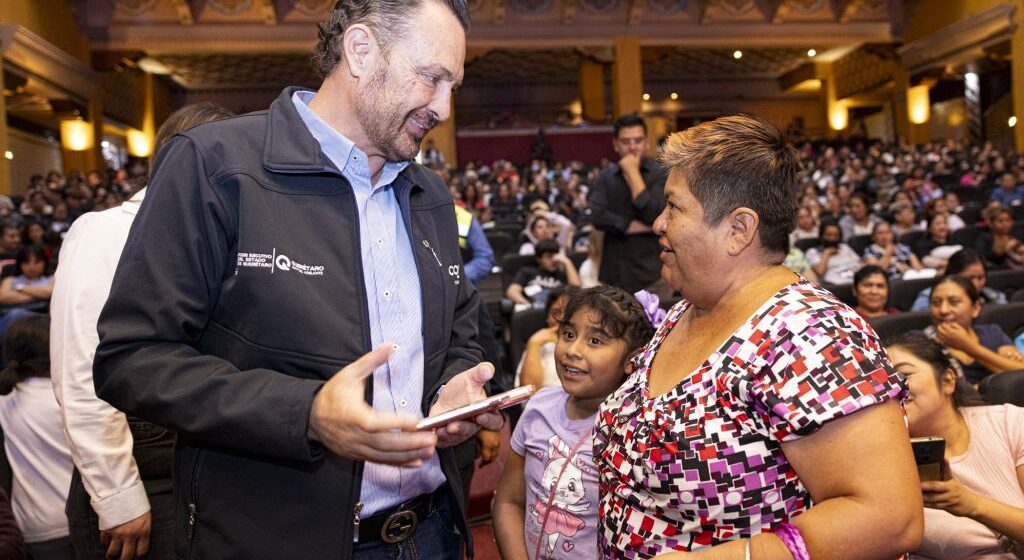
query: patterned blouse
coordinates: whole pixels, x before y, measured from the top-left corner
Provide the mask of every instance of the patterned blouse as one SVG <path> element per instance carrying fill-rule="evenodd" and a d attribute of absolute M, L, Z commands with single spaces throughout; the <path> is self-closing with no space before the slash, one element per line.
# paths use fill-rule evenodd
<path fill-rule="evenodd" d="M 863 318 L 825 290 L 802 280 L 783 288 L 767 301 L 707 361 L 666 394 L 651 399 L 647 390 L 649 370 L 660 345 L 690 305 L 686 300 L 676 304 L 637 360 L 635 372 L 603 404 L 598 415 L 594 454 L 600 477 L 600 550 L 604 558 L 650 558 L 665 552 L 696 550 L 765 531 L 811 507 L 811 497 L 782 453 L 781 444 L 813 433 L 825 423 L 886 400 L 906 397 L 905 382 L 889 361 L 875 333 Z"/>
<path fill-rule="evenodd" d="M 901 278 L 902 274 L 898 269 L 897 263 L 903 264 L 909 269 L 912 265 L 912 257 L 913 253 L 909 246 L 903 244 L 897 243 L 894 253 L 887 271 L 890 280 L 896 280 Z M 872 259 L 881 260 L 885 254 L 886 249 L 876 244 L 872 244 L 865 249 L 863 257 L 866 259 Z"/>

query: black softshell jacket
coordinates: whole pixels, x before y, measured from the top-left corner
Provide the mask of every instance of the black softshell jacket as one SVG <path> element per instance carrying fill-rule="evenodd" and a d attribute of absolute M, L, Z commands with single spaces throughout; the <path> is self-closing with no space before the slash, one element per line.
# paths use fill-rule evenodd
<path fill-rule="evenodd" d="M 371 349 L 355 196 L 345 178 L 332 166 L 295 111 L 290 87 L 267 110 L 198 126 L 172 140 L 160 154 L 143 204 L 133 226 L 99 323 L 100 341 L 93 373 L 98 395 L 123 411 L 179 431 L 175 455 L 176 541 L 178 557 L 214 560 L 348 559 L 353 547 L 353 510 L 360 492 L 362 463 L 334 456 L 306 437 L 312 398 L 329 377 Z M 454 206 L 443 181 L 422 166 L 411 164 L 394 183 L 406 228 L 410 234 L 421 286 L 424 357 L 424 414 L 444 382 L 482 360 L 476 340 L 477 294 L 462 273 Z M 461 488 L 452 450 L 438 450 L 451 488 Z M 460 491 L 451 497 L 465 511 Z M 458 528 L 468 535 L 461 515 Z"/>

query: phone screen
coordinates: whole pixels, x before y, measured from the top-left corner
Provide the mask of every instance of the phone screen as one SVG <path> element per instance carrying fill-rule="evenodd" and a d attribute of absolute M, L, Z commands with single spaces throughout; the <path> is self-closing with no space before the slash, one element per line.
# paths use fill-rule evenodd
<path fill-rule="evenodd" d="M 911 442 L 921 481 L 937 481 L 945 479 L 945 475 L 943 466 L 944 462 L 945 441 L 943 438 L 927 437 L 929 438 L 912 438 Z"/>

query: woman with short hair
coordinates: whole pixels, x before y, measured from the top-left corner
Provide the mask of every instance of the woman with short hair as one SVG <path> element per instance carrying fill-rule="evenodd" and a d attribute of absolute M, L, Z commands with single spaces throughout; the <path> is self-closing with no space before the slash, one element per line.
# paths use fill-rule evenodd
<path fill-rule="evenodd" d="M 661 156 L 670 171 L 665 190 L 668 204 L 652 228 L 660 237 L 663 280 L 683 294 L 635 362 L 633 374 L 601 405 L 593 454 L 599 471 L 601 526 L 599 545 L 602 557 L 682 559 L 699 550 L 712 558 L 751 558 L 758 560 L 821 558 L 892 558 L 919 545 L 924 510 L 901 405 L 905 385 L 865 321 L 828 291 L 807 282 L 782 266 L 797 211 L 799 160 L 776 127 L 752 116 L 723 117 L 671 136 Z"/>

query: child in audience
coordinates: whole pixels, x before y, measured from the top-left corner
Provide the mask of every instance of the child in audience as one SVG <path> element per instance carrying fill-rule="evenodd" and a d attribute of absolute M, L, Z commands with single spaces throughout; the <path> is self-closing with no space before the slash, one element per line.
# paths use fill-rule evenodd
<path fill-rule="evenodd" d="M 965 380 L 956 376 L 953 364 L 940 345 L 920 335 L 905 335 L 888 346 L 888 353 L 892 362 L 906 378 L 909 391 L 906 409 L 911 437 L 942 437 L 945 441 L 946 480 L 922 482 L 925 510 L 924 539 L 913 557 L 951 560 L 971 558 L 1014 559 L 1024 550 L 1024 409 L 1012 405 L 984 406 Z"/>
<path fill-rule="evenodd" d="M 529 402 L 512 436 L 512 452 L 504 469 L 494 504 L 495 531 L 501 555 L 504 560 L 597 558 L 598 481 L 592 454 L 593 428 L 598 406 L 624 381 L 629 361 L 653 335 L 654 329 L 643 308 L 636 299 L 620 289 L 607 286 L 598 286 L 571 293 L 561 318 L 554 359 L 562 386 L 542 389 Z"/>
<path fill-rule="evenodd" d="M 61 423 L 60 411 L 51 385 L 49 351 L 49 317 L 32 313 L 13 322 L 3 339 L 3 348 L 9 363 L 0 373 L 0 426 L 3 430 L 5 449 L 13 477 L 11 501 L 15 517 L 27 543 L 30 558 L 53 560 L 71 560 L 73 553 L 69 538 L 69 525 L 64 510 L 70 484 L 73 465 Z"/>
<path fill-rule="evenodd" d="M 523 267 L 519 270 L 506 291 L 506 297 L 517 304 L 517 310 L 534 306 L 544 306 L 550 294 L 550 290 L 556 287 L 565 285 L 580 286 L 580 278 L 574 265 L 570 259 L 564 255 L 556 242 L 552 240 L 544 240 L 537 244 L 535 253 L 536 265 Z"/>

